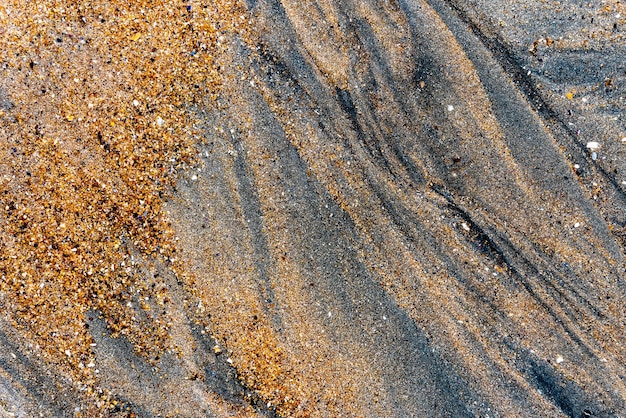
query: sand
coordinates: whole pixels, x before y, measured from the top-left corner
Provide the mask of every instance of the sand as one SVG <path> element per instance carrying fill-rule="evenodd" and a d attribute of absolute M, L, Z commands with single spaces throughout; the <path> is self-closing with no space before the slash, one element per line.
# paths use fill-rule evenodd
<path fill-rule="evenodd" d="M 0 6 L 0 416 L 164 417 L 245 416 L 399 416 L 623 416 L 626 411 L 625 363 L 626 109 L 626 8 L 616 0 L 578 5 L 570 2 L 345 1 L 149 2 L 94 4 L 12 0 Z"/>

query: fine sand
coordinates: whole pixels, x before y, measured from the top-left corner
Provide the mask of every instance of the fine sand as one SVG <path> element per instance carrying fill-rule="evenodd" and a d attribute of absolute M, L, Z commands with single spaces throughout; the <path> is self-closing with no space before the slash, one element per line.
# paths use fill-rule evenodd
<path fill-rule="evenodd" d="M 385 0 L 298 0 L 85 2 L 6 0 L 0 3 L 0 417 L 465 417 L 626 417 L 626 6 L 619 1 Z"/>

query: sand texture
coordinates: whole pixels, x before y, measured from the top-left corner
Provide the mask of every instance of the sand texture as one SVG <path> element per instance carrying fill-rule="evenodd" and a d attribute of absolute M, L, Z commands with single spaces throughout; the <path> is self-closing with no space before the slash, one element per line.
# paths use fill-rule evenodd
<path fill-rule="evenodd" d="M 626 6 L 618 0 L 595 1 L 411 0 L 300 0 L 84 2 L 4 0 L 0 4 L 0 417 L 626 417 Z"/>

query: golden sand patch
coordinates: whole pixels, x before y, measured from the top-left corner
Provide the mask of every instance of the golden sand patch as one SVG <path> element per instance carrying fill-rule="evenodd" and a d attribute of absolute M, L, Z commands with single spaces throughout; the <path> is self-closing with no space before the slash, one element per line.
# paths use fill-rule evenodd
<path fill-rule="evenodd" d="M 141 321 L 132 300 L 141 299 L 149 290 L 133 267 L 133 255 L 138 253 L 159 258 L 176 270 L 178 261 L 172 233 L 161 206 L 180 170 L 194 164 L 194 147 L 199 138 L 191 108 L 211 105 L 220 87 L 220 73 L 214 58 L 224 47 L 224 39 L 244 31 L 238 3 L 226 1 L 200 3 L 176 1 L 103 2 L 9 1 L 0 4 L 0 240 L 0 306 L 5 316 L 43 350 L 47 360 L 57 364 L 72 378 L 90 385 L 95 384 L 91 338 L 85 324 L 85 313 L 92 309 L 102 313 L 114 335 L 124 334 L 151 360 L 169 347 L 166 312 L 143 311 Z"/>

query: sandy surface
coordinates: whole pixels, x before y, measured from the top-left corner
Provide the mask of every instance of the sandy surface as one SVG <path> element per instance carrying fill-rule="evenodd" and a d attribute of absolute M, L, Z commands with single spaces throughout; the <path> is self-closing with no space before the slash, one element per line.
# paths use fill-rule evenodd
<path fill-rule="evenodd" d="M 166 417 L 243 416 L 295 417 L 626 416 L 626 265 L 626 7 L 616 0 L 581 3 L 570 1 L 321 1 L 111 2 L 106 4 L 4 1 L 0 8 L 0 416 Z"/>

